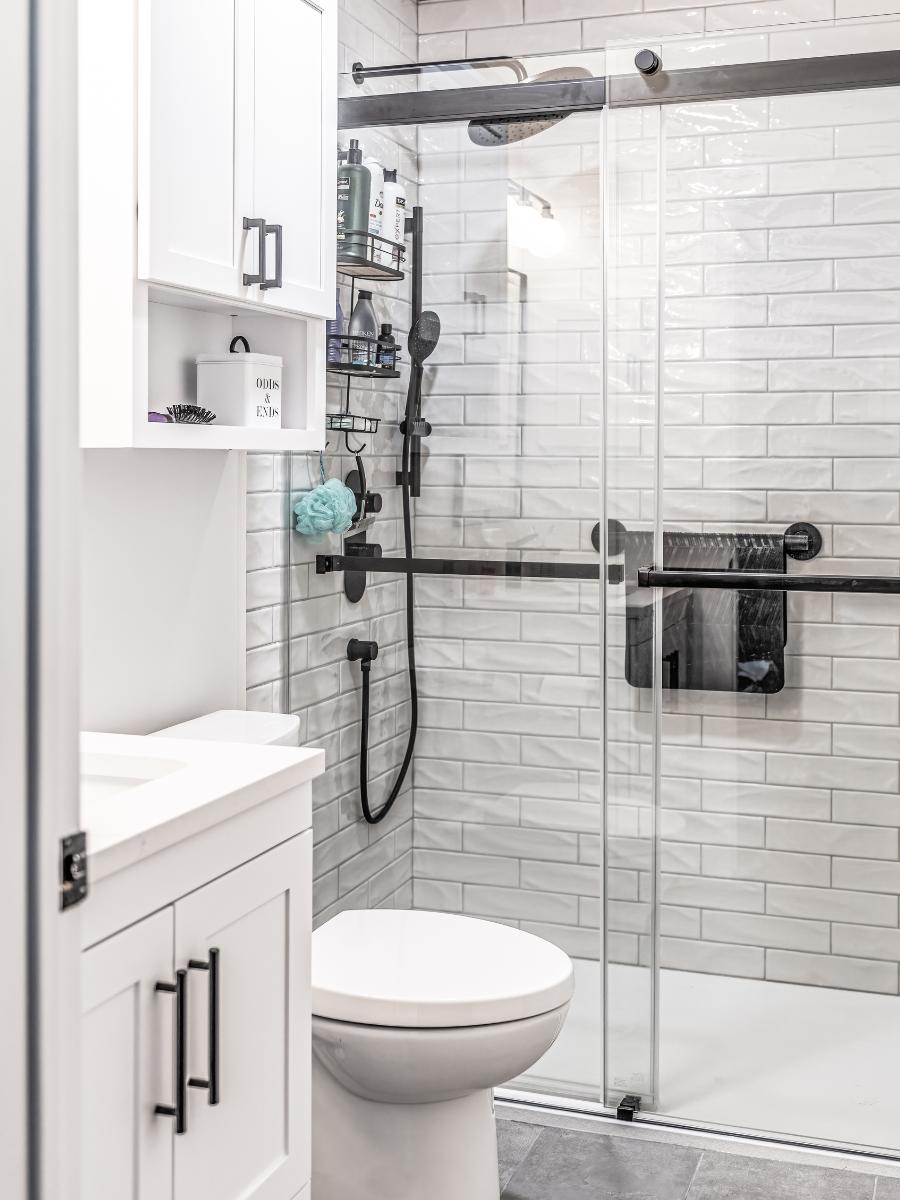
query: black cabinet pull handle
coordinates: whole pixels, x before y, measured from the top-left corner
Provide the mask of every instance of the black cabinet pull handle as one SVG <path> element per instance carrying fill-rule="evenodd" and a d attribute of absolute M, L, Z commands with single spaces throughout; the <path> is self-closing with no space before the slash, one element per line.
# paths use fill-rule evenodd
<path fill-rule="evenodd" d="M 733 570 L 658 568 L 649 566 L 639 568 L 636 576 L 639 588 L 676 587 L 749 591 L 833 592 L 855 594 L 900 594 L 900 576 L 839 576 L 795 574 L 787 575 L 774 572 L 760 572 Z"/>
<path fill-rule="evenodd" d="M 218 948 L 210 948 L 208 961 L 191 959 L 188 964 L 190 969 L 207 972 L 209 976 L 208 987 L 208 1075 L 206 1079 L 192 1077 L 188 1081 L 188 1086 L 208 1090 L 208 1102 L 210 1106 L 218 1104 L 220 1099 L 220 1035 L 219 1012 L 220 980 L 220 952 Z"/>
<path fill-rule="evenodd" d="M 243 286 L 249 286 L 258 284 L 262 287 L 266 285 L 266 223 L 264 218 L 243 218 L 243 230 L 248 231 L 255 228 L 258 233 L 258 274 L 252 275 L 247 273 L 243 273 Z"/>
<path fill-rule="evenodd" d="M 155 991 L 175 995 L 175 1105 L 156 1105 L 154 1110 L 157 1115 L 173 1117 L 175 1122 L 175 1133 L 180 1135 L 186 1133 L 186 1036 L 187 1014 L 186 970 L 182 969 L 176 971 L 176 983 L 156 982 Z"/>
<path fill-rule="evenodd" d="M 283 228 L 281 224 L 265 224 L 265 235 L 274 233 L 276 238 L 275 255 L 275 279 L 261 279 L 260 284 L 260 290 L 267 290 L 273 288 L 281 288 L 283 284 Z M 264 264 L 261 269 L 265 275 Z"/>

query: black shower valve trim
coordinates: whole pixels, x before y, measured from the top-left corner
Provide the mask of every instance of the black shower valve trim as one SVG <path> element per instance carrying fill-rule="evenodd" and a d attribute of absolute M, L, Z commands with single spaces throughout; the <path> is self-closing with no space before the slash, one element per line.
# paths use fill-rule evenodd
<path fill-rule="evenodd" d="M 347 651 L 348 661 L 359 661 L 364 669 L 368 669 L 369 664 L 377 658 L 379 650 L 378 643 L 374 641 L 369 641 L 353 638 L 348 642 Z"/>

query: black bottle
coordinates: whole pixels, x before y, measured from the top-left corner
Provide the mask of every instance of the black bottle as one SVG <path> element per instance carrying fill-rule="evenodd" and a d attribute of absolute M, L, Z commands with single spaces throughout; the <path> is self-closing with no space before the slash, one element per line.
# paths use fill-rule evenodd
<path fill-rule="evenodd" d="M 393 337 L 391 324 L 381 324 L 378 341 L 377 356 L 377 367 L 386 370 L 396 370 L 397 356 L 397 347 L 395 338 Z"/>

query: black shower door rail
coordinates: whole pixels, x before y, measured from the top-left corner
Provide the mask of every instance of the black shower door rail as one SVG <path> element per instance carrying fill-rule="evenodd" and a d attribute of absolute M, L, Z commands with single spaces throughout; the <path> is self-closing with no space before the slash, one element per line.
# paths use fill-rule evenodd
<path fill-rule="evenodd" d="M 411 574 L 506 578 L 599 580 L 604 572 L 601 564 L 586 562 L 545 561 L 523 561 L 481 558 L 454 559 L 442 558 L 410 558 L 370 555 L 317 555 L 316 574 L 345 571 L 372 574 Z M 636 582 L 639 588 L 671 588 L 675 587 L 748 591 L 799 592 L 832 592 L 856 594 L 900 594 L 900 576 L 842 576 L 732 570 L 657 568 L 648 566 L 638 569 Z"/>

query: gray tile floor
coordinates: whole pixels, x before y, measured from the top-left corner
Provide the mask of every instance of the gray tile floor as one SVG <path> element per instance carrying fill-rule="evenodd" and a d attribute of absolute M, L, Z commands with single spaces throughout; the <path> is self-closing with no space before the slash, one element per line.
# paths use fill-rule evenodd
<path fill-rule="evenodd" d="M 498 1122 L 502 1200 L 900 1200 L 900 1180 L 837 1167 L 826 1167 L 702 1149 L 653 1140 L 652 1136 L 623 1136 L 602 1131 L 586 1132 L 503 1119 Z"/>

